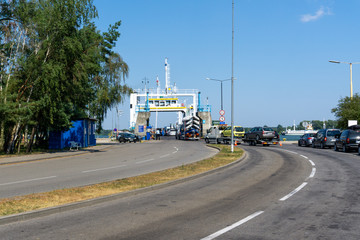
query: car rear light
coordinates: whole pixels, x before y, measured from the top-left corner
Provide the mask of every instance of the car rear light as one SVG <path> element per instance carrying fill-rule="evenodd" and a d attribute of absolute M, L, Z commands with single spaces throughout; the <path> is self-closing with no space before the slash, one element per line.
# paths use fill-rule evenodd
<path fill-rule="evenodd" d="M 350 144 L 348 143 L 350 143 L 350 139 L 348 138 L 346 139 L 346 143 Z"/>
<path fill-rule="evenodd" d="M 309 137 L 306 139 L 310 140 L 313 138 Z"/>
<path fill-rule="evenodd" d="M 326 138 L 325 136 L 324 141 L 327 141 L 327 137 Z"/>

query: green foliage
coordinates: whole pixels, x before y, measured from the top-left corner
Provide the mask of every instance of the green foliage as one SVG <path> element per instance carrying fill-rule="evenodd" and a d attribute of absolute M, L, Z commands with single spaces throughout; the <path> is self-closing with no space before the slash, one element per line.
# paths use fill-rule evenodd
<path fill-rule="evenodd" d="M 337 118 L 338 123 L 338 127 L 343 128 L 347 128 L 348 124 L 348 120 L 356 120 L 360 123 L 360 97 L 358 93 L 357 93 L 353 96 L 352 100 L 350 97 L 346 97 L 339 100 L 337 107 L 333 108 L 332 111 L 338 119 Z"/>
<path fill-rule="evenodd" d="M 100 33 L 92 20 L 97 16 L 97 11 L 91 0 L 37 0 L 19 1 L 13 0 L 8 2 L 1 1 L 2 10 L 0 17 L 0 58 L 2 66 L 0 72 L 0 125 L 1 129 L 0 138 L 0 146 L 12 153 L 22 131 L 34 127 L 38 139 L 45 139 L 49 130 L 64 130 L 70 128 L 72 119 L 87 117 L 97 118 L 99 125 L 98 130 L 101 130 L 101 124 L 109 108 L 123 101 L 125 95 L 129 94 L 132 90 L 123 82 L 128 75 L 129 68 L 118 53 L 112 51 L 120 34 L 118 30 L 121 24 L 120 20 L 109 27 L 108 32 Z M 8 129 L 5 133 L 5 125 Z"/>

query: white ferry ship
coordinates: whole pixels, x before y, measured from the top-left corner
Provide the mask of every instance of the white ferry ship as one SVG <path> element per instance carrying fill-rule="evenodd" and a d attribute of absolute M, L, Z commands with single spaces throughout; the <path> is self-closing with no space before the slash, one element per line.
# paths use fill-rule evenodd
<path fill-rule="evenodd" d="M 299 135 L 299 136 L 303 135 L 307 133 L 317 133 L 317 130 L 314 130 L 311 123 L 305 123 L 305 130 L 296 130 L 296 126 L 294 121 L 293 129 L 286 129 L 286 131 L 281 134 L 284 135 Z"/>

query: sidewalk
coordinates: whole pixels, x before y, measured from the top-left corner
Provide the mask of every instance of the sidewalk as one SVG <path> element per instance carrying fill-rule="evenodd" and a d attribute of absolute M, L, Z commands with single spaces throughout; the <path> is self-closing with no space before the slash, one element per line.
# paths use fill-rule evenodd
<path fill-rule="evenodd" d="M 65 149 L 62 151 L 55 152 L 37 153 L 28 154 L 20 155 L 8 155 L 0 156 L 0 165 L 12 164 L 19 163 L 44 160 L 59 158 L 68 157 L 86 154 L 100 151 L 105 150 L 111 147 L 115 144 L 110 141 L 97 141 L 98 145 L 85 148 L 81 148 L 78 150 L 71 150 Z"/>

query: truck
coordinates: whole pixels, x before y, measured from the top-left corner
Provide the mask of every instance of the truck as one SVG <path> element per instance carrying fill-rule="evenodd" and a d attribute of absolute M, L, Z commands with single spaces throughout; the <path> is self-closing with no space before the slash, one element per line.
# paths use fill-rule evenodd
<path fill-rule="evenodd" d="M 225 128 L 226 130 L 226 126 L 218 125 L 214 125 L 209 128 L 205 137 L 205 142 L 208 143 L 213 143 L 220 144 L 222 143 L 227 144 L 231 143 L 231 135 L 229 136 L 224 136 L 223 131 Z M 240 144 L 243 138 L 234 136 L 234 141 L 235 141 Z M 231 127 L 230 130 L 231 132 Z"/>
<path fill-rule="evenodd" d="M 179 127 L 179 131 L 178 129 L 176 137 L 177 139 L 186 140 L 196 140 L 196 141 L 200 139 L 200 127 L 201 129 L 200 122 L 200 118 L 196 116 L 188 116 L 184 118 L 183 119 L 182 123 Z"/>

